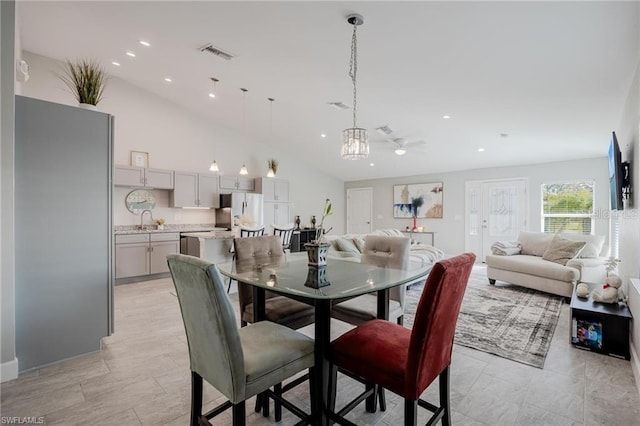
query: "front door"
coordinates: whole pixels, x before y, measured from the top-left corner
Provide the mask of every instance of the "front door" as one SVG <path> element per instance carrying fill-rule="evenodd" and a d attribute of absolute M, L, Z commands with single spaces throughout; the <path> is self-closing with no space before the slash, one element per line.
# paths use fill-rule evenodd
<path fill-rule="evenodd" d="M 466 249 L 475 253 L 478 258 L 484 261 L 486 255 L 491 254 L 491 245 L 497 241 L 516 241 L 519 231 L 527 229 L 528 206 L 527 193 L 527 181 L 522 179 L 499 181 L 471 181 L 466 183 Z"/>
<path fill-rule="evenodd" d="M 347 233 L 356 234 L 364 234 L 372 232 L 372 188 L 349 188 L 347 191 Z"/>

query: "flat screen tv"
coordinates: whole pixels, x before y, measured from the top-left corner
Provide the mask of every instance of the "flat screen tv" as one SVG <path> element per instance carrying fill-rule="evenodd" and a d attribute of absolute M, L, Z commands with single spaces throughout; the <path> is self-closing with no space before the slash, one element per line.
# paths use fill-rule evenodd
<path fill-rule="evenodd" d="M 609 175 L 610 187 L 610 206 L 611 210 L 623 210 L 623 192 L 624 172 L 622 164 L 621 153 L 616 136 L 615 132 L 613 132 L 608 152 Z"/>

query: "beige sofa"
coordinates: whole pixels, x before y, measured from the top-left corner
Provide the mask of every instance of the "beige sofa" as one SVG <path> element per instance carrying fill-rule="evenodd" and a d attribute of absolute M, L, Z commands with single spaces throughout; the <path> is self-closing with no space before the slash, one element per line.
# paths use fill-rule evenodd
<path fill-rule="evenodd" d="M 517 240 L 521 248 L 520 254 L 510 255 L 486 255 L 487 275 L 490 283 L 494 284 L 498 280 L 566 297 L 571 297 L 576 283 L 581 282 L 597 283 L 602 281 L 606 275 L 605 262 L 608 249 L 604 244 L 604 236 L 599 236 L 565 233 L 557 234 L 561 238 L 574 241 L 585 241 L 585 245 L 578 253 L 565 264 L 558 263 L 543 259 L 545 252 L 554 238 L 554 234 L 522 231 L 519 235 Z"/>

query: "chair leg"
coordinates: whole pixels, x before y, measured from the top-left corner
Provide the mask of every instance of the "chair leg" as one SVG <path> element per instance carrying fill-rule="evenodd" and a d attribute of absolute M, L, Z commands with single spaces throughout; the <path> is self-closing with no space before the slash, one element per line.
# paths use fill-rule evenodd
<path fill-rule="evenodd" d="M 198 374 L 192 371 L 191 374 L 191 380 L 192 384 L 191 393 L 191 426 L 199 426 L 199 419 L 202 413 L 203 385 L 203 381 L 202 377 Z"/>
<path fill-rule="evenodd" d="M 377 408 L 377 395 L 375 391 L 375 389 L 376 385 L 368 383 L 367 384 L 366 382 L 365 387 L 367 391 L 372 390 L 374 390 L 373 391 L 370 396 L 366 398 L 365 406 L 367 412 L 372 413 L 376 412 Z"/>
<path fill-rule="evenodd" d="M 329 372 L 329 381 L 328 388 L 329 390 L 327 402 L 329 411 L 331 412 L 335 412 L 335 408 L 337 391 L 337 375 L 338 369 L 336 365 L 330 363 Z M 313 407 L 313 403 L 315 400 L 314 395 L 312 395 L 312 414 L 315 418 L 317 411 L 314 411 L 314 408 L 317 410 L 321 409 L 321 407 Z M 310 389 L 313 389 L 312 385 L 311 380 L 312 375 L 310 373 Z"/>
<path fill-rule="evenodd" d="M 405 426 L 417 426 L 417 400 L 404 399 L 404 422 Z"/>
<path fill-rule="evenodd" d="M 447 366 L 439 376 L 439 383 L 440 405 L 444 409 L 444 413 L 442 419 L 442 426 L 451 426 L 450 394 L 450 381 L 449 366 Z"/>
<path fill-rule="evenodd" d="M 281 421 L 282 415 L 282 405 L 277 399 L 275 400 L 274 401 L 274 411 L 275 421 L 277 422 Z M 279 383 L 274 386 L 274 393 L 280 397 L 282 397 L 282 383 Z"/>
<path fill-rule="evenodd" d="M 260 413 L 262 410 L 262 404 L 263 394 L 260 393 L 256 395 L 255 405 L 254 410 L 256 413 Z"/>
<path fill-rule="evenodd" d="M 230 292 L 231 285 L 233 280 L 231 279 L 233 278 L 229 278 L 227 293 L 229 294 Z"/>
<path fill-rule="evenodd" d="M 267 394 L 263 394 L 262 397 L 261 401 L 262 407 L 262 413 L 264 417 L 269 417 L 270 413 L 270 399 Z"/>
<path fill-rule="evenodd" d="M 380 408 L 381 411 L 386 411 L 386 402 L 385 391 L 383 387 L 381 386 L 377 386 L 377 395 L 379 400 Z"/>
<path fill-rule="evenodd" d="M 403 322 L 404 316 L 402 315 L 397 318 L 397 324 L 401 326 L 403 325 Z"/>
<path fill-rule="evenodd" d="M 232 408 L 233 426 L 245 426 L 246 417 L 245 406 L 245 400 L 237 404 L 234 404 Z"/>
<path fill-rule="evenodd" d="M 309 376 L 308 380 L 311 415 L 312 419 L 316 418 L 320 412 L 320 408 L 318 406 L 317 394 L 315 386 L 316 382 L 314 374 L 316 374 L 313 367 L 309 369 Z M 330 370 L 329 383 L 329 395 L 328 404 L 331 405 L 331 400 L 332 390 L 331 386 L 332 380 Z M 333 406 L 332 411 L 335 407 L 335 386 L 333 389 Z M 337 368 L 336 370 L 336 377 L 337 375 Z"/>

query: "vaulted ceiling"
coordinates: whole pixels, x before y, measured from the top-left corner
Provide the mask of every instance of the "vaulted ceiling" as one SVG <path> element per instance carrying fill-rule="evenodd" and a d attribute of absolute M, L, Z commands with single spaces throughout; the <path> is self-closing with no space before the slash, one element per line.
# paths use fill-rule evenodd
<path fill-rule="evenodd" d="M 19 1 L 18 12 L 22 49 L 61 60 L 85 56 L 99 59 L 112 74 L 248 135 L 254 140 L 304 155 L 330 174 L 345 180 L 396 176 L 605 156 L 611 130 L 616 130 L 639 58 L 639 2 L 239 2 L 155 2 Z M 371 153 L 367 160 L 351 161 L 340 159 L 341 131 L 352 126 L 352 109 L 338 110 L 328 105 L 336 100 L 352 107 L 352 84 L 348 74 L 352 28 L 345 19 L 351 12 L 363 15 L 365 22 L 358 30 L 358 125 L 369 130 Z M 407 155 L 395 156 L 390 137 L 425 142 L 409 146 Z M 207 42 L 236 56 L 230 61 L 198 50 Z M 374 129 L 387 124 L 394 132 L 386 137 Z M 209 77 L 218 78 L 215 100 L 208 96 L 214 86 Z M 141 39 L 150 42 L 150 48 L 138 44 Z M 136 53 L 136 58 L 127 57 L 127 50 Z M 245 99 L 239 88 L 248 88 Z M 270 107 L 268 97 L 277 99 Z"/>

